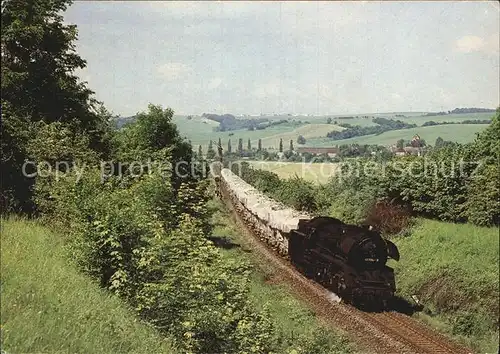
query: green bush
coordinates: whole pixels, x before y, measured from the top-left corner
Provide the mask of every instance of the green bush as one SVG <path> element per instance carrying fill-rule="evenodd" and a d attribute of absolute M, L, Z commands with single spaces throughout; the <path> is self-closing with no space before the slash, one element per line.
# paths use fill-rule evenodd
<path fill-rule="evenodd" d="M 270 351 L 276 339 L 273 333 L 272 324 L 268 322 L 265 313 L 257 314 L 248 300 L 248 266 L 235 262 L 228 262 L 223 260 L 218 250 L 206 239 L 197 226 L 197 222 L 186 215 L 181 223 L 180 229 L 158 243 L 155 251 L 157 263 L 162 265 L 156 274 L 161 276 L 153 282 L 147 282 L 138 297 L 138 307 L 141 313 L 148 318 L 160 328 L 168 328 L 178 337 L 183 338 L 186 350 L 197 352 L 255 352 Z M 149 264 L 147 272 L 156 269 Z"/>
<path fill-rule="evenodd" d="M 310 212 L 316 211 L 317 207 L 315 198 L 316 194 L 315 185 L 311 182 L 307 181 L 302 178 L 294 177 L 282 182 L 280 188 L 272 190 L 272 194 L 276 199 L 297 210 L 302 210 Z"/>
<path fill-rule="evenodd" d="M 465 205 L 464 215 L 471 223 L 482 226 L 492 225 L 496 225 L 500 224 L 499 209 L 500 211 L 500 198 L 499 183 L 498 179 L 500 175 L 500 169 L 498 165 L 487 165 L 481 168 L 476 178 L 473 178 L 471 182 L 467 187 L 467 198 Z"/>
<path fill-rule="evenodd" d="M 160 330 L 173 335 L 177 340 L 177 344 L 188 352 L 246 352 L 251 353 L 270 352 L 276 345 L 278 338 L 264 312 L 257 312 L 248 298 L 248 267 L 238 262 L 226 262 L 207 236 L 211 230 L 207 225 L 211 215 L 206 205 L 208 198 L 206 181 L 182 184 L 174 197 L 170 183 L 165 183 L 165 178 L 158 174 L 147 175 L 140 178 L 124 178 L 112 177 L 101 183 L 99 170 L 92 170 L 77 182 L 69 173 L 54 183 L 50 198 L 43 204 L 47 219 L 66 218 L 72 255 L 83 270 L 100 281 L 101 285 L 128 301 L 142 316 Z"/>

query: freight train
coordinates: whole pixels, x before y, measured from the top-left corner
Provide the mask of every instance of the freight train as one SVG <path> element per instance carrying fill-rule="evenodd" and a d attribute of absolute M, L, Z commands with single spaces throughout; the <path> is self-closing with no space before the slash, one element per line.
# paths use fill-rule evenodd
<path fill-rule="evenodd" d="M 219 195 L 232 206 L 249 229 L 302 273 L 336 294 L 344 301 L 358 307 L 385 307 L 393 297 L 396 289 L 393 269 L 385 265 L 389 257 L 398 261 L 400 256 L 397 247 L 392 242 L 381 237 L 380 233 L 369 226 L 350 225 L 332 217 L 316 217 L 287 207 L 264 195 L 225 167 L 219 171 L 216 181 Z"/>

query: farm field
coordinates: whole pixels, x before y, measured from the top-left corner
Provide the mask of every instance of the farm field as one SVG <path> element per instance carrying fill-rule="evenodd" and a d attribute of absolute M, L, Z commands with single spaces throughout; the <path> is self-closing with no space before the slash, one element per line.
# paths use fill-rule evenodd
<path fill-rule="evenodd" d="M 475 137 L 477 133 L 485 129 L 489 125 L 485 124 L 458 124 L 456 125 L 448 125 L 421 127 L 399 130 L 389 131 L 379 135 L 370 135 L 334 141 L 327 138 L 322 138 L 310 139 L 306 142 L 306 146 L 314 147 L 329 146 L 345 144 L 375 144 L 388 146 L 396 143 L 400 139 L 410 140 L 416 133 L 429 144 L 433 145 L 438 136 L 444 139 L 461 143 L 466 143 L 472 141 Z"/>
<path fill-rule="evenodd" d="M 261 130 L 250 131 L 248 130 L 240 130 L 220 132 L 212 131 L 219 123 L 199 117 L 194 117 L 189 120 L 183 116 L 175 116 L 173 120 L 177 126 L 181 135 L 192 141 L 195 151 L 200 144 L 205 152 L 210 140 L 217 142 L 220 137 L 224 148 L 226 148 L 228 140 L 231 139 L 233 149 L 237 149 L 238 140 L 243 138 L 243 144 L 246 149 L 248 139 L 250 139 L 253 147 L 257 147 L 258 139 L 262 139 L 263 148 L 278 149 L 280 138 L 283 139 L 284 146 L 288 146 L 290 139 L 294 140 L 295 146 L 298 135 L 302 135 L 306 138 L 318 137 L 325 136 L 328 131 L 344 129 L 332 124 L 306 124 L 298 127 L 292 124 L 285 124 Z"/>
<path fill-rule="evenodd" d="M 419 126 L 426 122 L 430 121 L 439 122 L 461 122 L 467 120 L 482 120 L 491 119 L 494 115 L 494 113 L 485 113 L 481 113 L 459 114 L 453 114 L 442 116 L 417 116 L 405 118 L 394 118 L 399 119 L 409 123 L 413 123 L 419 125 Z"/>
<path fill-rule="evenodd" d="M 280 116 L 264 117 L 273 120 L 283 119 L 307 121 L 311 123 L 300 126 L 291 123 L 277 126 L 262 130 L 251 131 L 247 130 L 240 130 L 221 132 L 214 132 L 213 128 L 219 123 L 194 115 L 189 121 L 185 116 L 174 116 L 173 120 L 182 135 L 191 141 L 195 150 L 201 144 L 205 152 L 210 140 L 216 141 L 220 138 L 225 148 L 227 144 L 227 140 L 231 139 L 233 149 L 237 147 L 238 139 L 242 138 L 245 148 L 249 138 L 253 147 L 256 147 L 258 139 L 262 139 L 262 147 L 270 149 L 278 149 L 280 139 L 283 139 L 284 146 L 288 146 L 291 139 L 297 147 L 296 140 L 299 135 L 303 135 L 307 139 L 306 146 L 312 147 L 329 146 L 339 144 L 349 144 L 353 143 L 366 144 L 392 145 L 399 139 L 410 139 L 414 134 L 418 134 L 431 145 L 439 135 L 444 139 L 464 143 L 473 140 L 476 134 L 488 125 L 448 125 L 417 128 L 405 130 L 392 131 L 376 136 L 374 135 L 336 141 L 331 141 L 325 137 L 328 131 L 344 129 L 334 124 L 326 124 L 327 116 L 302 116 L 292 117 L 284 115 Z M 447 121 L 482 120 L 492 118 L 492 113 L 460 114 L 428 117 L 406 113 L 409 117 L 401 118 L 394 117 L 395 113 L 372 115 L 376 116 L 399 119 L 409 123 L 420 125 L 428 121 L 442 122 Z M 356 118 L 337 120 L 338 123 L 347 123 L 353 125 L 368 126 L 375 125 L 370 118 Z M 330 116 L 335 123 L 336 116 Z"/>
<path fill-rule="evenodd" d="M 174 116 L 173 122 L 177 125 L 181 136 L 184 136 L 192 142 L 193 149 L 197 149 L 201 144 L 205 153 L 210 140 L 217 142 L 220 137 L 224 148 L 226 148 L 228 140 L 231 139 L 233 149 L 237 148 L 238 139 L 242 137 L 245 148 L 249 138 L 256 143 L 259 138 L 263 138 L 293 131 L 296 127 L 291 124 L 272 127 L 264 130 L 258 130 L 252 131 L 246 130 L 240 130 L 220 132 L 213 131 L 214 127 L 218 126 L 218 123 L 210 120 L 199 117 L 193 117 L 190 121 L 183 116 Z"/>
<path fill-rule="evenodd" d="M 288 162 L 266 161 L 247 161 L 253 168 L 269 171 L 277 174 L 281 178 L 285 179 L 297 176 L 316 183 L 325 183 L 334 175 L 336 170 L 337 170 L 338 164 L 332 163 L 306 163 Z"/>
<path fill-rule="evenodd" d="M 343 130 L 344 128 L 331 124 L 308 124 L 299 127 L 291 131 L 285 132 L 280 132 L 274 135 L 262 138 L 262 146 L 265 148 L 271 148 L 278 149 L 279 145 L 280 139 L 283 139 L 283 144 L 284 148 L 288 148 L 290 140 L 293 140 L 294 146 L 298 146 L 297 141 L 298 136 L 301 135 L 306 139 L 313 138 L 326 135 L 327 132 L 335 130 Z M 257 144 L 258 139 L 251 142 Z"/>

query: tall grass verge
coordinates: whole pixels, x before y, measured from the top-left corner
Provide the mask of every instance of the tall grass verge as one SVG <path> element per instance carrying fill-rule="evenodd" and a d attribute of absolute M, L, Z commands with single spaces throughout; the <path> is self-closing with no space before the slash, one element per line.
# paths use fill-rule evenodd
<path fill-rule="evenodd" d="M 1 315 L 2 348 L 10 353 L 47 353 L 51 352 L 96 353 L 176 353 L 169 338 L 162 336 L 154 329 L 137 319 L 129 309 L 117 297 L 102 289 L 89 278 L 78 271 L 71 261 L 66 258 L 62 238 L 35 222 L 16 218 L 1 219 L 1 296 L 2 300 Z"/>
<path fill-rule="evenodd" d="M 480 227 L 468 224 L 455 224 L 429 220 L 419 219 L 410 236 L 394 238 L 402 257 L 399 262 L 390 262 L 396 272 L 398 288 L 402 295 L 417 294 L 426 307 L 425 312 L 422 317 L 449 334 L 456 337 L 482 353 L 498 351 L 499 301 L 499 228 Z"/>

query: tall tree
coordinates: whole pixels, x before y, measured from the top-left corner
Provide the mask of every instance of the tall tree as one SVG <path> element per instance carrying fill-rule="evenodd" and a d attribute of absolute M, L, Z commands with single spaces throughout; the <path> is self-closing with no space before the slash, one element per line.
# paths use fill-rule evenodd
<path fill-rule="evenodd" d="M 75 52 L 76 26 L 64 24 L 62 14 L 72 2 L 68 0 L 34 0 L 30 1 L 18 0 L 2 1 L 1 18 L 2 25 L 1 38 L 1 64 L 2 148 L 1 169 L 2 190 L 0 194 L 0 210 L 32 211 L 33 205 L 31 198 L 31 187 L 34 180 L 25 177 L 22 172 L 24 161 L 30 158 L 27 144 L 37 136 L 37 129 L 44 125 L 33 125 L 34 122 L 63 122 L 72 134 L 89 136 L 87 145 L 101 154 L 101 158 L 107 158 L 110 151 L 111 130 L 109 122 L 111 117 L 92 96 L 93 92 L 86 87 L 86 83 L 82 83 L 74 73 L 78 69 L 84 69 L 87 63 Z"/>
<path fill-rule="evenodd" d="M 292 151 L 294 150 L 293 144 L 293 140 L 290 140 L 290 143 L 289 150 Z"/>
<path fill-rule="evenodd" d="M 228 140 L 227 152 L 230 153 L 232 152 L 231 139 Z"/>
<path fill-rule="evenodd" d="M 202 157 L 203 153 L 202 152 L 202 145 L 199 145 L 198 149 L 198 153 L 199 157 Z"/>
<path fill-rule="evenodd" d="M 216 154 L 214 149 L 213 148 L 213 144 L 211 139 L 209 142 L 209 143 L 207 151 L 207 159 L 212 159 L 214 158 Z"/>
<path fill-rule="evenodd" d="M 103 129 L 106 124 L 98 114 L 99 102 L 92 97 L 93 91 L 87 88 L 85 82 L 80 82 L 74 71 L 86 68 L 86 61 L 75 52 L 75 42 L 77 38 L 77 26 L 64 24 L 62 14 L 72 2 L 71 0 L 35 0 L 27 2 L 22 0 L 10 0 L 2 3 L 1 68 L 1 77 L 2 99 L 9 103 L 16 114 L 28 117 L 31 121 L 60 122 L 67 122 L 91 134 L 93 145 L 97 148 L 105 133 Z"/>
<path fill-rule="evenodd" d="M 239 138 L 238 145 L 238 151 L 240 154 L 243 150 L 243 145 L 242 138 Z"/>
<path fill-rule="evenodd" d="M 259 137 L 258 142 L 258 150 L 259 152 L 262 151 L 262 141 Z"/>
<path fill-rule="evenodd" d="M 279 147 L 279 152 L 283 152 L 283 143 L 282 138 L 280 138 Z"/>
<path fill-rule="evenodd" d="M 248 139 L 247 146 L 247 150 L 250 151 L 251 151 L 251 141 L 252 140 Z"/>

